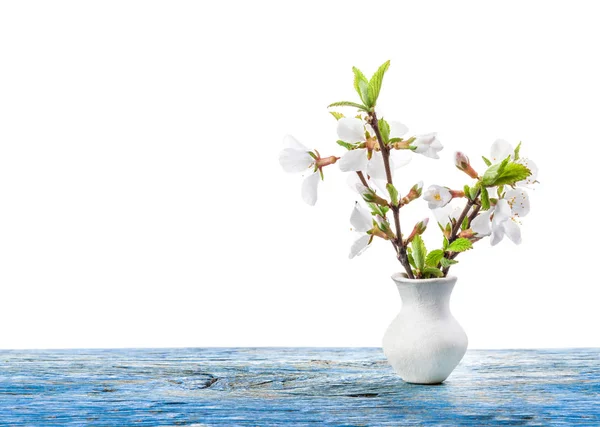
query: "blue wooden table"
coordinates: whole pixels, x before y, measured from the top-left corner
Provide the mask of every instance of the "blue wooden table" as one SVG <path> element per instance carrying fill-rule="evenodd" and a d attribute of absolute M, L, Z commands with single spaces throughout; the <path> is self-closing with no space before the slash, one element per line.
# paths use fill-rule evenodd
<path fill-rule="evenodd" d="M 394 374 L 378 348 L 199 348 L 191 349 L 80 350 L 48 351 L 0 351 L 0 425 L 5 426 L 204 426 L 417 426 L 428 425 L 451 426 L 551 426 L 600 426 L 600 349 L 469 351 L 457 369 L 444 384 L 437 386 L 421 386 L 406 384 Z"/>

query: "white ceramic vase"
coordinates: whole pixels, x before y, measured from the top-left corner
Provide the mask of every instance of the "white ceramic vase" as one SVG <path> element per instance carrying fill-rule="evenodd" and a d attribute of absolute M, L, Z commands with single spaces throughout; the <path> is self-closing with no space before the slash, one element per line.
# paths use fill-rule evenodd
<path fill-rule="evenodd" d="M 402 302 L 401 311 L 388 327 L 383 339 L 383 351 L 394 370 L 405 382 L 421 384 L 438 384 L 444 381 L 452 372 L 465 354 L 468 344 L 466 333 L 450 312 L 449 303 L 451 294 L 457 279 L 452 276 L 441 278 L 416 280 L 407 278 L 406 273 L 397 273 L 392 277 L 398 288 Z"/>

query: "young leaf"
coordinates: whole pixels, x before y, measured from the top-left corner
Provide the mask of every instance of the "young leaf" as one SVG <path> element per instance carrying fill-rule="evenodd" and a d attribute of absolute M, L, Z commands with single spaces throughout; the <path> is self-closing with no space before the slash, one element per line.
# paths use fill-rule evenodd
<path fill-rule="evenodd" d="M 369 83 L 363 73 L 357 68 L 353 67 L 352 69 L 354 74 L 354 87 L 360 98 L 365 106 L 369 108 L 373 106 L 369 97 L 368 89 Z"/>
<path fill-rule="evenodd" d="M 499 198 L 502 198 L 504 194 L 504 185 L 499 185 L 497 189 L 497 193 Z"/>
<path fill-rule="evenodd" d="M 507 184 L 511 185 L 516 182 L 524 179 L 531 175 L 531 171 L 523 165 L 518 163 L 510 162 L 510 157 L 508 157 L 502 162 L 492 166 L 485 171 L 482 181 L 484 186 L 488 187 Z"/>
<path fill-rule="evenodd" d="M 435 277 L 443 277 L 443 272 L 437 268 L 435 267 L 425 267 L 422 272 L 426 279 L 432 276 Z"/>
<path fill-rule="evenodd" d="M 427 253 L 425 245 L 420 235 L 415 235 L 412 241 L 413 256 L 415 263 L 417 269 L 422 271 L 424 267 Z"/>
<path fill-rule="evenodd" d="M 339 102 L 335 102 L 329 105 L 328 104 L 328 108 L 332 107 L 343 106 L 348 106 L 358 108 L 359 110 L 368 111 L 368 108 L 365 106 L 354 102 L 346 101 L 341 101 Z"/>
<path fill-rule="evenodd" d="M 353 150 L 355 147 L 354 145 L 340 140 L 337 140 L 336 143 L 341 146 L 349 150 Z"/>
<path fill-rule="evenodd" d="M 386 189 L 387 189 L 391 199 L 391 202 L 393 206 L 397 206 L 398 204 L 398 192 L 394 185 L 390 183 L 386 184 Z"/>
<path fill-rule="evenodd" d="M 426 264 L 427 266 L 436 267 L 444 255 L 444 251 L 439 249 L 431 251 L 427 256 L 426 259 Z"/>
<path fill-rule="evenodd" d="M 440 265 L 445 268 L 458 263 L 458 261 L 446 258 L 442 258 L 440 261 Z"/>
<path fill-rule="evenodd" d="M 380 92 L 383 78 L 385 73 L 388 69 L 390 64 L 389 60 L 382 64 L 379 68 L 370 79 L 368 87 L 368 92 L 371 103 L 372 101 L 372 106 L 375 106 Z"/>
<path fill-rule="evenodd" d="M 471 193 L 470 191 L 470 187 L 467 185 L 465 185 L 463 190 L 467 198 L 472 199 Z"/>
<path fill-rule="evenodd" d="M 388 122 L 383 119 L 379 119 L 378 121 L 378 125 L 382 139 L 383 139 L 384 144 L 387 144 L 389 140 L 390 127 L 388 123 Z"/>
<path fill-rule="evenodd" d="M 490 167 L 492 165 L 491 161 L 484 156 L 482 156 L 483 161 L 485 162 L 486 166 Z"/>
<path fill-rule="evenodd" d="M 489 210 L 490 208 L 490 204 L 489 195 L 488 191 L 486 187 L 482 187 L 481 190 L 481 208 L 484 210 Z"/>
<path fill-rule="evenodd" d="M 520 157 L 519 156 L 521 146 L 521 142 L 519 142 L 519 143 L 515 149 L 514 152 L 514 160 L 519 160 Z"/>
<path fill-rule="evenodd" d="M 468 226 L 468 217 L 465 216 L 465 217 L 462 222 L 461 225 L 461 230 L 466 230 Z"/>
<path fill-rule="evenodd" d="M 444 236 L 443 245 L 443 250 L 446 251 L 448 249 L 449 243 L 448 239 Z"/>
<path fill-rule="evenodd" d="M 508 163 L 502 172 L 497 178 L 494 185 L 512 185 L 517 182 L 525 179 L 531 175 L 531 171 L 525 166 L 521 164 L 517 163 Z"/>
<path fill-rule="evenodd" d="M 464 251 L 472 248 L 472 242 L 469 240 L 465 238 L 458 238 L 458 239 L 454 241 L 448 246 L 447 250 L 453 252 L 462 252 Z"/>
<path fill-rule="evenodd" d="M 345 116 L 341 113 L 337 112 L 330 112 L 331 115 L 337 120 L 338 120 L 344 117 Z"/>
<path fill-rule="evenodd" d="M 510 161 L 510 156 L 508 156 L 500 163 L 497 171 L 498 175 L 502 175 L 507 165 Z"/>
<path fill-rule="evenodd" d="M 415 264 L 414 258 L 412 254 L 412 251 L 410 247 L 408 247 L 407 250 L 407 256 L 409 263 L 412 267 L 416 269 L 417 268 Z"/>

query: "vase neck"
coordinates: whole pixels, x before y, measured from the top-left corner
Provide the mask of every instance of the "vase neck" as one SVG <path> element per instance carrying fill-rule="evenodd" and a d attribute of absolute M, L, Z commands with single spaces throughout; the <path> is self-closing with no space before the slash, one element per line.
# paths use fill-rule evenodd
<path fill-rule="evenodd" d="M 427 312 L 441 316 L 443 316 L 449 313 L 449 302 L 452 291 L 456 282 L 455 278 L 451 279 L 444 279 L 437 281 L 413 281 L 409 282 L 401 281 L 396 281 L 397 285 L 403 305 L 403 309 L 410 310 L 416 309 L 422 312 Z"/>

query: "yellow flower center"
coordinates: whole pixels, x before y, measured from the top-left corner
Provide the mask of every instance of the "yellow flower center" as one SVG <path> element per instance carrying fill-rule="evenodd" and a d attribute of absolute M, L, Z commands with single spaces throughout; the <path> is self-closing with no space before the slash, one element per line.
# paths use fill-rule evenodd
<path fill-rule="evenodd" d="M 439 193 L 437 193 L 433 196 L 436 201 L 440 201 L 441 199 L 441 197 Z"/>

